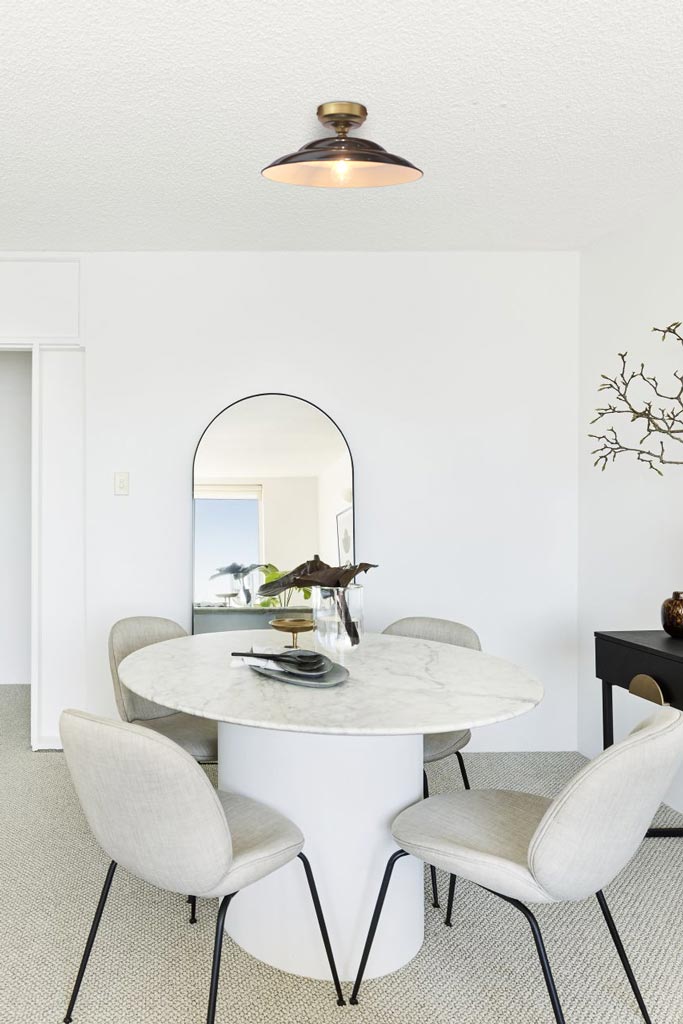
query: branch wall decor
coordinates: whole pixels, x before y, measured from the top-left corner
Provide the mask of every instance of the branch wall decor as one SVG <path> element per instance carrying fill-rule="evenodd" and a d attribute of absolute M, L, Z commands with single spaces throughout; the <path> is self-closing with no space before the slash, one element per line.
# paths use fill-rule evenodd
<path fill-rule="evenodd" d="M 613 421 L 601 434 L 593 433 L 588 435 L 599 443 L 592 453 L 597 456 L 593 465 L 604 471 L 609 461 L 614 462 L 618 455 L 631 454 L 659 475 L 663 475 L 661 467 L 668 465 L 683 465 L 683 370 L 673 370 L 673 381 L 668 385 L 661 384 L 656 376 L 646 374 L 644 363 L 637 369 L 630 369 L 627 363 L 628 352 L 619 353 L 620 368 L 613 378 L 602 373 L 599 391 L 608 393 L 608 404 L 597 409 L 592 424 L 616 417 L 627 417 L 627 424 L 634 423 L 634 437 L 630 443 L 624 440 L 624 421 L 617 421 L 619 432 Z M 662 342 L 674 342 L 683 346 L 682 322 L 674 322 L 664 328 L 652 328 L 653 332 L 660 334 Z"/>

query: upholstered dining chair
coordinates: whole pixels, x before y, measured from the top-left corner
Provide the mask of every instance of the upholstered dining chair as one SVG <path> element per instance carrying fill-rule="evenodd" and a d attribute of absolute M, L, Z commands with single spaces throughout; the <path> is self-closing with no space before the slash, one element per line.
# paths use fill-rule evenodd
<path fill-rule="evenodd" d="M 86 819 L 98 843 L 111 859 L 64 1021 L 69 1024 L 117 865 L 141 879 L 164 890 L 219 899 L 206 1024 L 214 1023 L 225 917 L 232 899 L 242 890 L 298 857 L 303 864 L 339 1005 L 345 1005 L 330 942 L 311 867 L 302 850 L 304 838 L 297 826 L 277 811 L 244 796 L 215 790 L 204 772 L 187 752 L 166 737 L 144 727 L 100 718 L 71 709 L 61 713 L 60 730 L 67 764 Z"/>
<path fill-rule="evenodd" d="M 387 634 L 434 641 L 481 651 L 481 645 L 477 633 L 466 625 L 454 621 L 428 617 L 416 616 L 402 618 L 389 625 L 383 632 Z M 468 790 L 470 785 L 461 751 L 470 741 L 472 732 L 468 729 L 451 732 L 427 735 L 423 739 L 423 760 L 426 765 L 453 755 L 457 758 L 464 786 Z M 432 894 L 432 903 L 435 908 L 439 907 L 437 880 L 435 867 L 430 866 Z M 429 795 L 429 787 L 427 773 L 423 769 L 423 794 L 426 799 Z"/>
<path fill-rule="evenodd" d="M 393 822 L 392 833 L 400 848 L 388 859 L 350 1001 L 355 1004 L 396 860 L 411 854 L 452 874 L 447 913 L 450 918 L 457 875 L 481 886 L 520 910 L 529 922 L 557 1024 L 564 1024 L 564 1017 L 538 923 L 525 903 L 553 903 L 579 901 L 595 894 L 645 1023 L 652 1024 L 603 891 L 634 856 L 661 801 L 683 759 L 683 712 L 665 707 L 641 724 L 624 740 L 612 746 L 583 767 L 555 799 L 519 792 L 497 790 L 461 791 L 432 797 L 401 812 Z"/>
<path fill-rule="evenodd" d="M 118 671 L 121 661 L 131 653 L 147 646 L 167 640 L 187 636 L 186 631 L 177 623 L 168 619 L 150 616 L 137 616 L 123 619 L 115 623 L 109 634 L 109 657 L 116 701 L 120 717 L 125 722 L 141 725 L 173 740 L 201 763 L 217 762 L 217 723 L 194 715 L 175 711 L 137 695 L 122 683 Z"/>

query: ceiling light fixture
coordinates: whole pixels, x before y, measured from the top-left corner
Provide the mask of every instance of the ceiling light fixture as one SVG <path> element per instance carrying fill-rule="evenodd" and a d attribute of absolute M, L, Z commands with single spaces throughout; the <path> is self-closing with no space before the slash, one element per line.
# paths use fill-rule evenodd
<path fill-rule="evenodd" d="M 351 102 L 329 102 L 320 105 L 317 110 L 318 121 L 337 132 L 334 137 L 314 140 L 298 150 L 275 161 L 262 170 L 262 175 L 268 179 L 288 184 L 327 188 L 347 188 L 374 187 L 407 183 L 421 178 L 423 172 L 405 159 L 389 153 L 371 140 L 347 137 L 349 131 L 362 125 L 367 116 L 367 109 L 362 104 Z"/>

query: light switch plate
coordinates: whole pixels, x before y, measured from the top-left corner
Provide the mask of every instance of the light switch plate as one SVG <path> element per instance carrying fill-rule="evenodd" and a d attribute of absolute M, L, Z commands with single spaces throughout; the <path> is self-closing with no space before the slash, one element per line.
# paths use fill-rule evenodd
<path fill-rule="evenodd" d="M 129 496 L 129 472 L 115 472 L 114 477 L 114 493 L 118 496 Z"/>

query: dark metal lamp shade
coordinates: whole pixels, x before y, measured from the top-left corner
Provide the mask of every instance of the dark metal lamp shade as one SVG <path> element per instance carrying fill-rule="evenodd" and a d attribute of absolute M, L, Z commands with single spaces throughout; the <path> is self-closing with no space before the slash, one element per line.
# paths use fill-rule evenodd
<path fill-rule="evenodd" d="M 322 123 L 333 126 L 337 133 L 334 137 L 315 140 L 268 165 L 261 173 L 266 178 L 288 184 L 327 188 L 352 188 L 375 187 L 407 183 L 421 178 L 423 172 L 403 158 L 389 153 L 382 147 L 368 139 L 349 138 L 347 133 L 351 128 L 363 123 L 367 112 L 361 104 L 339 103 L 322 104 L 318 109 L 318 116 Z"/>

